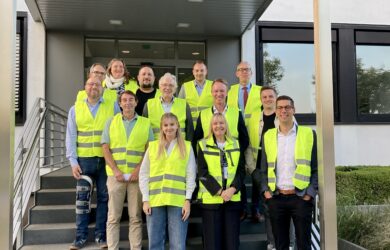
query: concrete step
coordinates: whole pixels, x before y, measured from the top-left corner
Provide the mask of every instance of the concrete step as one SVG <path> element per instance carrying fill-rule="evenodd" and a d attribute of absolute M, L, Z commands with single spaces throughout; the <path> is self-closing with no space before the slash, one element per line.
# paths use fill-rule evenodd
<path fill-rule="evenodd" d="M 71 167 L 69 166 L 52 172 L 42 176 L 41 179 L 41 188 L 44 189 L 58 189 L 71 188 L 75 188 L 76 184 L 76 180 L 73 177 L 71 171 Z"/>
<path fill-rule="evenodd" d="M 240 250 L 267 250 L 266 234 L 252 234 L 250 235 L 240 235 Z M 71 244 L 71 242 L 67 243 L 51 244 L 24 245 L 20 250 L 61 250 L 68 249 Z M 186 250 L 198 250 L 202 249 L 202 237 L 196 237 L 194 238 L 187 238 L 187 245 Z M 92 241 L 88 242 L 87 246 L 82 249 L 89 250 L 97 250 L 101 249 Z M 129 241 L 122 240 L 119 247 L 120 250 L 130 250 Z M 148 249 L 148 241 L 143 239 L 142 243 L 143 249 Z M 168 245 L 167 243 L 165 249 L 169 249 Z"/>

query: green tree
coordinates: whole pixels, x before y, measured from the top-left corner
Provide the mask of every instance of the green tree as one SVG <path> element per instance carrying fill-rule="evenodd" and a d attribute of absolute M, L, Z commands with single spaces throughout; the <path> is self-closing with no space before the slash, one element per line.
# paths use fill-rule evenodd
<path fill-rule="evenodd" d="M 357 75 L 357 89 L 358 101 L 359 113 L 364 114 L 390 114 L 390 71 L 384 69 L 384 67 L 377 68 L 373 67 L 365 67 L 363 63 L 361 58 L 358 58 L 356 63 Z"/>
<path fill-rule="evenodd" d="M 276 87 L 276 82 L 281 80 L 283 78 L 284 74 L 284 69 L 281 64 L 281 60 L 280 59 L 275 57 L 271 57 L 269 53 L 266 49 L 266 47 L 264 47 L 263 55 L 264 61 L 264 66 L 263 70 L 264 74 L 264 83 L 269 85 L 273 87 Z"/>

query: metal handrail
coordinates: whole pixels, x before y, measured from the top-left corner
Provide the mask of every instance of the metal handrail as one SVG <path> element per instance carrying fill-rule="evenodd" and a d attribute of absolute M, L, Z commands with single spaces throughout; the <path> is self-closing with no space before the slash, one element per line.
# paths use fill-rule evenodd
<path fill-rule="evenodd" d="M 17 249 L 22 245 L 23 235 L 23 218 L 27 210 L 27 206 L 32 193 L 40 188 L 40 176 L 43 168 L 47 173 L 69 165 L 66 159 L 65 140 L 67 117 L 67 112 L 55 105 L 48 102 L 41 98 L 37 98 L 25 124 L 23 130 L 22 135 L 16 144 L 15 152 L 14 175 L 13 212 L 13 241 Z"/>

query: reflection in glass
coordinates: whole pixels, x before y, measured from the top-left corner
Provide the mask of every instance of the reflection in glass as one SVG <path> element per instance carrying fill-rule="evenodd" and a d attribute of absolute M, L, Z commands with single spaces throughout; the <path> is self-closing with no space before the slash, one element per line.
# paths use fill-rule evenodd
<path fill-rule="evenodd" d="M 159 59 L 173 59 L 175 54 L 174 49 L 174 41 L 154 41 L 132 40 L 118 40 L 118 46 L 119 54 L 121 58 L 136 58 Z"/>
<path fill-rule="evenodd" d="M 390 114 L 390 46 L 356 45 L 356 52 L 357 89 L 358 101 L 358 109 L 360 114 Z"/>
<path fill-rule="evenodd" d="M 297 113 L 316 113 L 315 85 L 314 78 L 314 45 L 312 44 L 271 43 L 263 44 L 264 75 L 265 84 L 273 85 L 277 90 L 279 95 L 287 95 L 293 97 L 295 104 L 295 109 Z"/>

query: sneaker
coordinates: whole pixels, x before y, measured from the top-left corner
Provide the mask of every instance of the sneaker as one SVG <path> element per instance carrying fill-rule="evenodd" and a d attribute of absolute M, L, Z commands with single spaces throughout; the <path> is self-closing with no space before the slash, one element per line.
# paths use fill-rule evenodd
<path fill-rule="evenodd" d="M 257 212 L 257 213 L 252 214 L 252 221 L 255 223 L 261 223 L 265 221 L 265 218 L 263 214 Z"/>
<path fill-rule="evenodd" d="M 76 239 L 72 244 L 69 249 L 72 250 L 77 250 L 82 248 L 86 246 L 87 240 L 88 239 Z"/>
<path fill-rule="evenodd" d="M 268 244 L 267 246 L 267 250 L 276 250 L 276 249 L 272 244 Z"/>
<path fill-rule="evenodd" d="M 108 248 L 108 246 L 106 240 L 107 239 L 101 238 L 96 238 L 95 241 L 97 245 L 98 245 L 100 249 L 104 249 Z"/>

